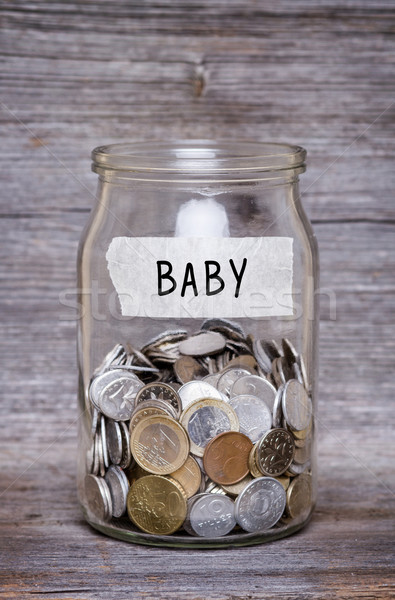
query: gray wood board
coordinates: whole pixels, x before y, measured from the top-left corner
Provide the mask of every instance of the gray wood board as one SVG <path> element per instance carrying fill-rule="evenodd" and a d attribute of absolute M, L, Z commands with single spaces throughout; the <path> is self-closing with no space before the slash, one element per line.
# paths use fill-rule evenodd
<path fill-rule="evenodd" d="M 258 2 L 229 0 L 134 2 L 126 1 L 18 1 L 1 3 L 1 146 L 2 180 L 0 214 L 0 304 L 3 321 L 0 337 L 2 398 L 0 501 L 0 598 L 92 599 L 97 598 L 173 598 L 221 600 L 271 598 L 394 598 L 394 534 L 395 446 L 394 441 L 395 257 L 395 118 L 395 9 L 392 1 L 331 0 Z M 319 499 L 315 516 L 307 528 L 295 536 L 263 546 L 225 551 L 168 550 L 129 545 L 97 534 L 83 522 L 75 494 L 76 414 L 75 311 L 61 301 L 65 291 L 74 289 L 77 242 L 94 198 L 97 177 L 90 172 L 90 151 L 97 145 L 116 141 L 194 137 L 249 138 L 295 142 L 308 149 L 308 170 L 301 178 L 302 195 L 320 245 L 322 301 L 318 427 L 319 457 Z"/>

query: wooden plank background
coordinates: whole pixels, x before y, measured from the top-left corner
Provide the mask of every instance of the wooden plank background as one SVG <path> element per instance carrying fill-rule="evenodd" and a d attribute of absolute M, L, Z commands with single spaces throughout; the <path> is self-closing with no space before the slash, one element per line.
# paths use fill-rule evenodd
<path fill-rule="evenodd" d="M 92 599 L 155 598 L 209 599 L 308 598 L 394 598 L 395 418 L 394 406 L 395 170 L 395 4 L 389 0 L 268 0 L 154 0 L 1 1 L 1 209 L 1 367 L 0 598 Z M 132 139 L 218 137 L 289 141 L 308 149 L 308 171 L 302 178 L 303 199 L 320 244 L 323 287 L 335 293 L 337 314 L 331 314 L 328 299 L 322 302 L 319 415 L 319 499 L 316 514 L 308 528 L 293 537 L 259 547 L 220 551 L 180 551 L 133 546 L 101 536 L 83 523 L 75 493 L 76 412 L 75 313 L 60 301 L 63 292 L 74 287 L 77 242 L 93 200 L 97 177 L 90 172 L 90 150 L 99 144 Z"/>

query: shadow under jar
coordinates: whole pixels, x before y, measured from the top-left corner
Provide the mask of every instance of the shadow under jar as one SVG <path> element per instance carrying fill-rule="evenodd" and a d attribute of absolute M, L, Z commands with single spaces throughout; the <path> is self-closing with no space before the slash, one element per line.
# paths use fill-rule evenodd
<path fill-rule="evenodd" d="M 80 312 L 78 336 L 79 388 L 79 444 L 78 485 L 79 498 L 87 521 L 100 531 L 123 540 L 152 545 L 215 548 L 263 543 L 295 532 L 308 522 L 316 499 L 316 466 L 314 436 L 315 392 L 317 383 L 318 265 L 316 241 L 299 199 L 298 176 L 305 171 L 305 150 L 285 144 L 196 140 L 122 144 L 99 147 L 93 151 L 93 169 L 99 176 L 97 200 L 80 243 L 78 265 Z"/>

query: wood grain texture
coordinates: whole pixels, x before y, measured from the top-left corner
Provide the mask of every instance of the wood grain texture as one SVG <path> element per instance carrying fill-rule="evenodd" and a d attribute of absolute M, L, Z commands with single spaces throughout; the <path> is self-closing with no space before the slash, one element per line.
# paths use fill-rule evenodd
<path fill-rule="evenodd" d="M 395 199 L 395 7 L 391 0 L 253 1 L 230 0 L 82 1 L 1 2 L 1 109 L 0 304 L 3 319 L 0 337 L 2 396 L 0 426 L 0 598 L 80 599 L 167 598 L 220 600 L 275 599 L 394 599 L 395 389 Z M 248 138 L 294 142 L 308 148 L 308 170 L 301 180 L 304 203 L 319 240 L 323 291 L 320 346 L 319 447 L 319 499 L 315 517 L 305 530 L 290 538 L 262 546 L 224 551 L 181 551 L 131 546 L 96 533 L 83 522 L 75 492 L 76 416 L 75 310 L 64 302 L 65 292 L 74 288 L 77 243 L 95 194 L 96 178 L 90 171 L 90 150 L 99 144 L 132 139 L 194 137 Z"/>

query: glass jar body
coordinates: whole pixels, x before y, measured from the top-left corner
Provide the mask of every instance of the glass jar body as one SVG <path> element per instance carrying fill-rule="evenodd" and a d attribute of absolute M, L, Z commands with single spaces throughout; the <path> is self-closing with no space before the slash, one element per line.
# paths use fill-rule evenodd
<path fill-rule="evenodd" d="M 78 485 L 80 502 L 89 523 L 107 534 L 133 542 L 156 545 L 210 547 L 253 544 L 279 538 L 301 528 L 311 516 L 316 496 L 314 422 L 317 375 L 317 303 L 318 271 L 316 241 L 300 204 L 296 168 L 279 173 L 266 171 L 260 176 L 213 175 L 195 179 L 188 175 L 136 173 L 99 167 L 98 199 L 80 243 L 78 269 L 81 315 L 78 334 L 79 404 L 80 411 Z M 178 470 L 186 465 L 187 455 L 196 471 L 194 490 L 186 490 Z M 251 421 L 260 421 L 262 413 L 253 408 L 257 396 L 269 410 L 269 422 L 257 428 Z M 230 423 L 219 428 L 214 415 L 223 407 Z M 224 446 L 209 454 L 209 443 L 222 434 Z M 248 448 L 247 472 L 234 473 Z M 189 382 L 195 383 L 191 399 L 180 398 Z M 191 431 L 193 419 L 203 430 L 204 443 L 196 439 L 201 434 Z M 178 399 L 170 399 L 158 385 L 171 386 Z M 218 392 L 196 391 L 203 379 Z M 274 508 L 282 513 L 271 527 L 269 521 Z M 217 462 L 220 455 L 225 455 L 229 472 Z M 179 449 L 170 460 L 166 444 Z M 266 391 L 257 390 L 257 378 L 265 381 Z M 194 410 L 199 402 L 206 403 L 200 416 Z M 207 419 L 215 419 L 211 433 L 207 433 Z M 160 402 L 174 403 L 168 414 Z M 116 370 L 127 379 L 121 386 Z M 160 437 L 171 438 L 163 447 Z M 251 500 L 242 485 L 249 486 Z M 229 511 L 234 514 L 226 526 Z M 198 158 L 194 170 L 200 172 Z M 275 496 L 273 507 L 267 504 Z"/>

